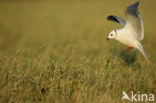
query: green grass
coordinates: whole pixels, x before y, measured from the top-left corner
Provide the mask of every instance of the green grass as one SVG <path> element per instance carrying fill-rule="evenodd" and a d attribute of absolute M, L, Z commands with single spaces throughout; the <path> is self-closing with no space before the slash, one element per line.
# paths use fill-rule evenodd
<path fill-rule="evenodd" d="M 123 45 L 114 40 L 106 41 L 105 40 L 109 32 L 114 29 L 120 27 L 120 25 L 106 20 L 106 17 L 111 14 L 114 14 L 124 18 L 124 10 L 128 5 L 133 3 L 135 1 L 127 1 L 123 0 L 115 1 L 109 0 L 111 1 L 100 1 L 96 2 L 94 1 L 60 2 L 1 2 L 0 5 L 0 103 L 20 103 L 24 102 L 29 103 L 36 103 L 40 102 L 45 103 L 109 103 L 123 103 L 127 102 L 126 100 L 122 101 L 121 99 L 122 95 L 122 91 L 130 92 L 131 91 L 145 93 L 149 94 L 150 93 L 156 94 L 156 51 L 155 46 L 156 42 L 155 40 L 156 24 L 155 20 L 156 16 L 155 11 L 156 9 L 154 0 L 142 1 L 139 9 L 143 17 L 145 28 L 145 38 L 142 43 L 147 54 L 153 65 L 147 65 L 147 63 L 143 56 L 136 49 L 129 52 L 125 52 L 126 46 Z"/>

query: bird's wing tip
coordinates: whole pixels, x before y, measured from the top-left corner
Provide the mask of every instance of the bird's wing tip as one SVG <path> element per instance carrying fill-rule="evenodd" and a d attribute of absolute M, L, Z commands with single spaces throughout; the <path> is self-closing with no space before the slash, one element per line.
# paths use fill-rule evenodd
<path fill-rule="evenodd" d="M 141 2 L 137 1 L 132 5 L 138 6 L 140 3 Z"/>
<path fill-rule="evenodd" d="M 107 20 L 112 21 L 116 21 L 114 22 L 120 23 L 116 16 L 112 15 L 109 15 L 107 18 Z"/>

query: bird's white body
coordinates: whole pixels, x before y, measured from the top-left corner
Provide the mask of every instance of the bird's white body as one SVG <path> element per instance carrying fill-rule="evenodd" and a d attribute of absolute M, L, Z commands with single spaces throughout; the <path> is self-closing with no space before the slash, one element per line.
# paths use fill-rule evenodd
<path fill-rule="evenodd" d="M 140 42 L 135 36 L 136 33 L 134 33 L 136 32 L 131 29 L 128 28 L 130 27 L 126 28 L 127 27 L 119 29 L 116 30 L 117 34 L 116 38 L 115 39 L 120 42 L 130 47 L 136 48 L 137 49 L 143 54 L 146 59 L 147 59 L 147 57 L 145 53 L 141 43 Z"/>
<path fill-rule="evenodd" d="M 130 31 L 130 30 L 126 28 L 124 28 L 116 30 L 117 34 L 117 37 L 115 39 L 128 46 L 131 47 L 137 48 L 138 40 L 136 40 L 136 38 L 132 35 L 133 33 L 133 31 Z"/>
<path fill-rule="evenodd" d="M 128 7 L 125 13 L 126 15 L 126 21 L 116 16 L 112 15 L 107 18 L 107 19 L 121 24 L 122 28 L 120 29 L 114 30 L 110 32 L 108 38 L 106 39 L 115 39 L 120 42 L 130 47 L 138 49 L 144 56 L 146 59 L 147 61 L 148 59 L 144 51 L 142 44 L 139 42 L 144 39 L 144 27 L 142 19 L 140 13 L 138 12 L 138 8 L 139 2 L 137 2 L 133 4 Z"/>

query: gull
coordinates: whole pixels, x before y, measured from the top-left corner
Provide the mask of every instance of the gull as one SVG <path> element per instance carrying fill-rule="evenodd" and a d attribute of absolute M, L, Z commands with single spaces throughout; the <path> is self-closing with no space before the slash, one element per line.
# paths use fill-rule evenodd
<path fill-rule="evenodd" d="M 139 1 L 138 3 L 138 1 L 128 7 L 127 8 L 125 12 L 126 17 L 126 21 L 119 17 L 112 15 L 111 15 L 106 18 L 110 21 L 113 21 L 121 24 L 121 28 L 120 29 L 112 30 L 109 34 L 107 38 L 107 40 L 112 39 L 114 39 L 128 46 L 127 51 L 128 51 L 133 48 L 138 49 L 143 55 L 146 59 L 148 62 L 148 59 L 145 52 L 144 51 L 142 44 L 139 42 L 144 39 L 144 27 L 143 23 L 142 18 L 138 10 Z"/>

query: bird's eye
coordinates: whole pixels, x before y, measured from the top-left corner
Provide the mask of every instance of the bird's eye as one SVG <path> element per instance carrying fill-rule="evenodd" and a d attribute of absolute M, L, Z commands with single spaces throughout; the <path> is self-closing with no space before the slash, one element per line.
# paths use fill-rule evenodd
<path fill-rule="evenodd" d="M 113 36 L 113 34 L 110 35 Z"/>

